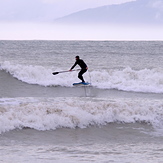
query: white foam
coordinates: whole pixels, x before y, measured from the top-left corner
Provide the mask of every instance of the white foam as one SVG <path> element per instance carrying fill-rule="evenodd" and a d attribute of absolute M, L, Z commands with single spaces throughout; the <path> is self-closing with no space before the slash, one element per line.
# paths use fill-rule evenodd
<path fill-rule="evenodd" d="M 129 67 L 121 70 L 117 70 L 117 69 L 99 72 L 100 71 L 93 72 L 91 73 L 91 77 L 94 84 L 96 86 L 100 88 L 111 89 L 115 89 L 127 91 L 142 92 L 148 92 L 159 93 L 163 93 L 163 69 L 153 69 L 133 70 Z"/>
<path fill-rule="evenodd" d="M 148 69 L 138 70 L 134 70 L 129 67 L 122 69 L 95 70 L 91 71 L 91 70 L 84 74 L 84 79 L 85 77 L 86 81 L 91 82 L 93 86 L 103 89 L 116 89 L 126 91 L 142 92 L 163 93 L 163 69 L 159 68 Z M 18 65 L 13 65 L 9 62 L 5 62 L 1 64 L 1 69 L 2 69 L 8 72 L 16 78 L 24 82 L 31 84 L 36 84 L 44 86 L 64 86 L 68 87 L 72 86 L 72 83 L 79 81 L 80 81 L 77 77 L 77 72 L 74 72 L 60 73 L 56 75 L 52 75 L 52 72 L 56 71 L 56 72 L 61 70 L 54 70 L 51 68 L 48 69 L 42 66 L 36 66 L 28 65 L 30 66 Z"/>
<path fill-rule="evenodd" d="M 83 128 L 87 127 L 91 125 L 104 125 L 108 123 L 137 123 L 135 122 L 144 123 L 148 123 L 152 125 L 156 130 L 158 129 L 163 136 L 163 110 L 162 108 L 163 104 L 163 100 L 133 99 L 110 99 L 102 98 L 104 99 L 90 98 L 7 98 L 9 99 L 3 98 L 0 101 L 0 133 L 12 130 L 18 128 L 23 128 L 27 127 L 32 128 L 38 130 L 52 130 L 63 127 L 74 128 L 78 127 Z"/>

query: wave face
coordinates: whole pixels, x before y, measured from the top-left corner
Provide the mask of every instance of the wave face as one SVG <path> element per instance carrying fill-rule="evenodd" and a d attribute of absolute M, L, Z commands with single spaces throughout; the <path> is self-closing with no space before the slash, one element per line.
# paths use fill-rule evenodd
<path fill-rule="evenodd" d="M 81 128 L 85 128 L 91 125 L 105 125 L 109 123 L 146 123 L 152 125 L 156 129 L 163 135 L 163 101 L 159 100 L 139 99 L 124 99 L 92 98 L 64 98 L 56 98 L 1 98 L 0 101 L 0 133 L 6 132 L 15 129 L 30 128 L 38 130 L 54 130 L 58 128 L 74 128 L 78 127 Z"/>
<path fill-rule="evenodd" d="M 86 74 L 85 72 L 84 77 L 87 81 L 92 83 L 92 86 L 94 86 L 101 89 L 114 89 L 126 91 L 140 92 L 149 93 L 163 93 L 163 69 L 161 68 L 145 69 L 139 70 L 135 70 L 129 67 L 125 67 L 127 68 L 120 69 L 116 69 L 94 70 L 89 70 Z M 55 70 L 52 69 L 54 68 L 46 68 L 42 66 L 22 65 L 19 64 L 15 65 L 7 61 L 6 61 L 1 64 L 1 70 L 4 70 L 9 73 L 15 78 L 16 78 L 21 81 L 25 82 L 29 84 L 37 84 L 43 86 L 58 86 L 71 87 L 73 82 L 78 82 L 79 80 L 77 77 L 77 72 L 74 72 L 60 73 L 56 75 L 52 75 L 52 72 L 56 71 L 57 72 L 61 71 L 59 69 Z"/>

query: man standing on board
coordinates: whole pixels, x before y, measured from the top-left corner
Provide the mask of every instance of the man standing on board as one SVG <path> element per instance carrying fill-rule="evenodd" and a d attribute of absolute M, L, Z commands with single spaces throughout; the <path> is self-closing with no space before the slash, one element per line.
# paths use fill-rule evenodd
<path fill-rule="evenodd" d="M 78 74 L 78 78 L 83 81 L 82 82 L 82 83 L 86 83 L 85 82 L 82 75 L 86 72 L 88 68 L 84 61 L 82 59 L 81 60 L 79 56 L 74 57 L 76 58 L 76 62 L 75 63 L 71 68 L 69 71 L 73 71 L 71 70 L 78 64 L 81 68 L 80 72 Z"/>

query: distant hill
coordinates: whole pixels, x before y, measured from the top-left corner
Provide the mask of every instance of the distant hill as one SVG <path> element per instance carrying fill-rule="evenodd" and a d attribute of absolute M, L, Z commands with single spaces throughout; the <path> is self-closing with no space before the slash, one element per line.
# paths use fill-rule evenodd
<path fill-rule="evenodd" d="M 55 22 L 61 23 L 72 24 L 123 24 L 155 24 L 153 25 L 163 24 L 163 1 L 155 0 L 138 0 L 136 1 L 128 2 L 123 4 L 115 5 L 111 5 L 90 9 L 89 9 L 74 13 L 64 17 L 55 20 Z"/>

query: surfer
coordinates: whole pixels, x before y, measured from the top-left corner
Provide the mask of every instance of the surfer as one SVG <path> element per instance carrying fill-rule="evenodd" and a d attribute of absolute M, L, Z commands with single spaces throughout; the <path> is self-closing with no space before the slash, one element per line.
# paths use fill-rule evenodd
<path fill-rule="evenodd" d="M 79 56 L 74 57 L 76 58 L 76 62 L 75 63 L 71 68 L 69 71 L 73 71 L 71 70 L 78 64 L 81 68 L 80 72 L 78 73 L 78 77 L 81 81 L 82 80 L 83 83 L 85 83 L 84 79 L 82 75 L 86 72 L 88 68 L 84 61 L 82 59 L 81 60 Z"/>

